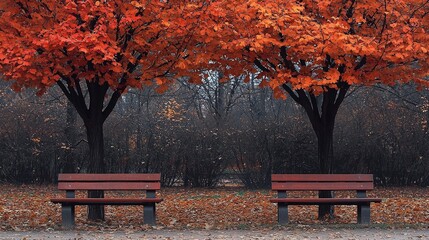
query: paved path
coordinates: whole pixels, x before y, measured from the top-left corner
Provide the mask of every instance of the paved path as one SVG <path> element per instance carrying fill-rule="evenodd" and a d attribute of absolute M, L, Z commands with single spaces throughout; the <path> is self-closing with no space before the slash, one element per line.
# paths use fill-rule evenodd
<path fill-rule="evenodd" d="M 175 230 L 151 230 L 144 232 L 87 232 L 65 231 L 20 232 L 0 232 L 0 239 L 20 239 L 24 240 L 37 239 L 71 239 L 76 240 L 99 239 L 166 239 L 170 240 L 175 239 L 187 239 L 191 240 L 196 239 L 206 240 L 225 239 L 280 239 L 327 239 L 331 240 L 336 239 L 358 240 L 369 239 L 381 239 L 385 240 L 396 239 L 404 240 L 415 239 L 429 239 L 429 230 L 401 229 L 367 229 L 363 228 L 359 229 L 332 229 L 322 228 L 312 229 L 275 230 L 260 230 L 256 231 L 242 230 L 198 230 L 200 231 L 188 230 L 183 231 Z"/>

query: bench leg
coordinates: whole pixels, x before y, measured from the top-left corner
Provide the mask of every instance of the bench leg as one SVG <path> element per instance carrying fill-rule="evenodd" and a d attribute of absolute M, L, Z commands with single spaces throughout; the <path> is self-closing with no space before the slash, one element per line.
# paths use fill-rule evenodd
<path fill-rule="evenodd" d="M 155 203 L 144 204 L 144 213 L 143 211 L 144 217 L 144 224 L 155 225 L 156 223 L 156 222 L 155 204 Z"/>
<path fill-rule="evenodd" d="M 357 222 L 360 224 L 369 224 L 370 222 L 370 205 L 368 204 L 366 205 L 358 205 L 357 214 Z"/>
<path fill-rule="evenodd" d="M 288 205 L 284 203 L 278 203 L 278 223 L 281 224 L 287 224 L 288 222 Z"/>
<path fill-rule="evenodd" d="M 69 229 L 74 227 L 74 226 L 75 220 L 74 222 L 75 216 L 75 206 L 73 205 L 67 205 L 63 204 L 62 207 L 62 226 L 65 228 Z"/>

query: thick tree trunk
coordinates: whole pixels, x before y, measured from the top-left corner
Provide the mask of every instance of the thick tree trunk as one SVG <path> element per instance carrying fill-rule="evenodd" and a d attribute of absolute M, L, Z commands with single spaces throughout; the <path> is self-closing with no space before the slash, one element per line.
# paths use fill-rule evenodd
<path fill-rule="evenodd" d="M 112 94 L 107 106 L 104 107 L 104 102 L 109 86 L 107 82 L 100 85 L 100 80 L 98 75 L 91 81 L 85 81 L 89 95 L 89 97 L 82 91 L 80 79 L 76 75 L 68 76 L 61 76 L 61 80 L 56 82 L 68 99 L 73 105 L 84 122 L 86 129 L 89 148 L 89 162 L 88 173 L 105 173 L 104 155 L 103 123 L 111 113 L 119 100 L 123 91 L 125 90 L 126 82 L 126 74 L 119 81 L 124 87 L 116 89 Z M 104 206 L 88 206 L 88 219 L 93 220 L 104 220 Z M 88 197 L 103 197 L 104 193 L 101 191 L 88 191 Z M 89 70 L 93 70 L 92 62 L 89 62 L 87 66 Z M 134 64 L 130 70 L 130 73 L 134 71 L 138 64 Z M 140 58 L 144 56 L 141 54 Z"/>
<path fill-rule="evenodd" d="M 105 96 L 108 86 L 106 85 L 100 85 L 96 82 L 87 82 L 88 89 L 90 97 L 89 103 L 88 114 L 84 121 L 87 132 L 87 135 L 89 147 L 89 162 L 88 173 L 105 173 L 106 169 L 104 161 L 104 147 L 103 124 L 106 118 L 110 113 L 115 105 L 120 94 L 116 92 L 114 93 L 110 102 L 103 112 L 103 105 Z M 88 205 L 88 220 L 104 220 L 104 205 Z M 93 198 L 100 198 L 104 197 L 104 191 L 88 191 L 88 197 Z"/>
<path fill-rule="evenodd" d="M 282 85 L 284 90 L 299 104 L 304 108 L 309 118 L 318 139 L 318 155 L 321 173 L 332 173 L 333 151 L 333 133 L 336 115 L 340 106 L 343 101 L 350 86 L 340 75 L 335 88 L 326 86 L 322 95 L 318 97 L 311 92 L 303 89 L 298 89 L 294 90 L 292 86 L 285 84 Z M 280 53 L 284 66 L 294 74 L 299 75 L 300 70 L 296 67 L 296 63 L 291 60 L 288 55 L 288 50 L 286 46 L 280 47 Z M 340 74 L 345 73 L 347 67 L 342 64 L 337 64 L 331 56 L 327 54 L 325 58 L 325 62 L 322 67 L 324 72 L 327 72 L 331 69 L 336 69 Z M 319 220 L 328 214 L 333 218 L 333 206 L 324 206 L 319 205 Z M 259 69 L 265 72 L 270 72 L 270 68 L 265 67 L 263 62 L 257 59 L 253 62 Z M 354 68 L 355 71 L 361 68 L 366 64 L 366 56 L 363 56 Z M 318 196 L 325 197 L 333 197 L 329 191 L 321 191 Z M 301 66 L 306 66 L 307 62 L 304 60 L 300 60 Z"/>
<path fill-rule="evenodd" d="M 332 170 L 333 154 L 333 135 L 334 117 L 327 122 L 320 125 L 319 134 L 317 134 L 318 138 L 318 156 L 320 168 L 320 173 L 325 174 L 331 174 L 333 169 Z M 319 205 L 318 218 L 320 220 L 327 216 L 330 218 L 334 217 L 334 205 Z M 333 198 L 333 191 L 319 191 L 319 198 Z"/>
<path fill-rule="evenodd" d="M 318 153 L 319 165 L 320 173 L 327 174 L 331 174 L 332 172 L 333 150 L 333 130 L 330 126 L 326 126 L 322 125 L 320 130 L 318 131 L 320 132 L 318 138 Z"/>
<path fill-rule="evenodd" d="M 104 158 L 104 150 L 103 127 L 103 123 L 98 121 L 94 121 L 94 122 L 86 124 L 87 135 L 89 147 L 89 162 L 88 173 L 105 173 Z M 104 205 L 88 205 L 88 220 L 104 220 Z M 104 192 L 102 191 L 88 191 L 88 198 L 104 198 Z"/>
<path fill-rule="evenodd" d="M 333 155 L 333 134 L 336 115 L 341 104 L 350 85 L 344 83 L 339 85 L 339 89 L 329 89 L 320 96 L 318 97 L 310 93 L 308 93 L 303 90 L 297 90 L 293 93 L 292 89 L 285 85 L 284 88 L 294 100 L 302 106 L 303 106 L 312 125 L 312 127 L 317 137 L 318 145 L 319 173 L 326 174 L 332 173 Z M 319 205 L 319 219 L 323 219 L 327 214 L 331 218 L 333 218 L 334 210 L 333 205 Z M 319 197 L 326 198 L 333 198 L 333 191 L 319 191 Z"/>

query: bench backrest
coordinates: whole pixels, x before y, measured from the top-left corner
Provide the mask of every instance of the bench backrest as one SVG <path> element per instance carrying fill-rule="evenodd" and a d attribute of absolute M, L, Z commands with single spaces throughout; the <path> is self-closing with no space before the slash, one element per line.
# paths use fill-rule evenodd
<path fill-rule="evenodd" d="M 160 190 L 160 174 L 143 174 L 139 173 L 137 174 L 59 174 L 58 181 L 58 189 L 61 190 L 130 190 Z"/>
<path fill-rule="evenodd" d="M 272 174 L 272 190 L 283 191 L 302 191 L 307 190 L 311 191 L 328 190 L 349 190 L 360 191 L 371 190 L 374 188 L 373 181 L 373 174 Z"/>

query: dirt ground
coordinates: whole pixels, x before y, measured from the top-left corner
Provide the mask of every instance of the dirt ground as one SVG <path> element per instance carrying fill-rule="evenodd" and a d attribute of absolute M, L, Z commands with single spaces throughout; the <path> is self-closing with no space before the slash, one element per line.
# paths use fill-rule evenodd
<path fill-rule="evenodd" d="M 389 229 L 367 228 L 348 229 L 340 228 L 330 228 L 318 227 L 314 228 L 302 227 L 292 229 L 270 230 L 259 230 L 255 231 L 245 230 L 189 230 L 185 231 L 177 230 L 153 230 L 134 232 L 107 232 L 97 231 L 93 232 L 81 231 L 51 231 L 29 232 L 0 232 L 0 239 L 20 239 L 24 240 L 37 239 L 71 239 L 76 240 L 85 239 L 166 239 L 170 240 L 175 239 L 193 239 L 204 240 L 227 239 L 268 239 L 272 240 L 277 239 L 344 239 L 351 240 L 378 239 L 382 239 L 386 240 L 391 239 L 407 240 L 412 239 L 429 239 L 429 229 Z"/>

